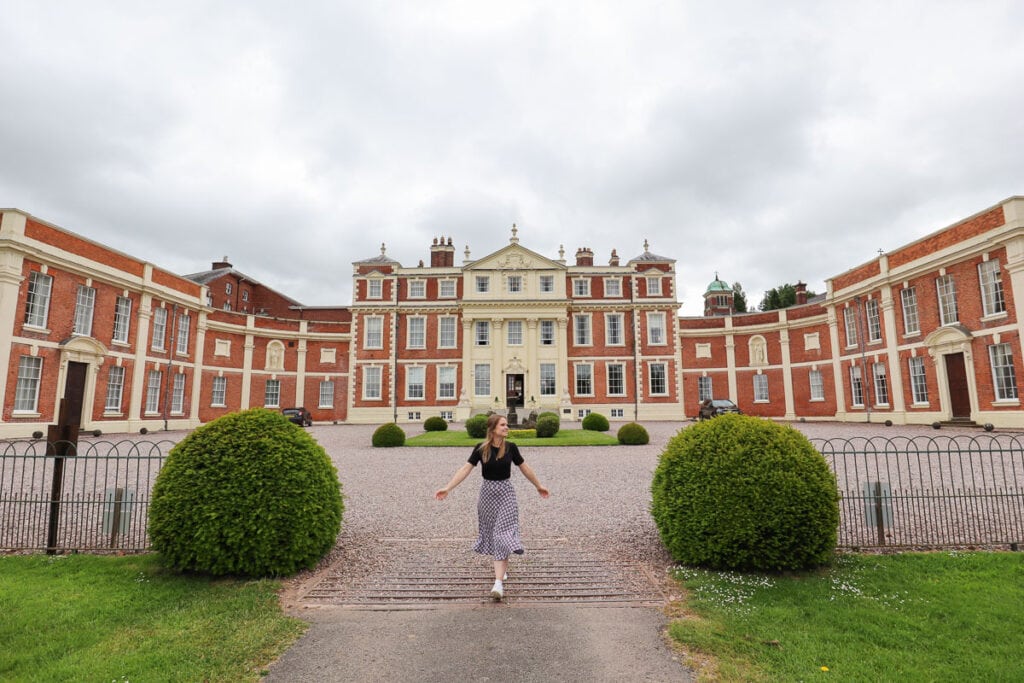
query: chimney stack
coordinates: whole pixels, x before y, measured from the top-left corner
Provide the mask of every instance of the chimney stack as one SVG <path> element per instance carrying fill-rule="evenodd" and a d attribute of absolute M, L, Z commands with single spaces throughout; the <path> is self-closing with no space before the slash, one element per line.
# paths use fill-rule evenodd
<path fill-rule="evenodd" d="M 443 236 L 439 238 L 434 238 L 430 251 L 431 257 L 430 263 L 431 267 L 454 267 L 454 263 L 455 249 L 453 245 L 451 237 L 447 237 L 447 242 Z"/>
<path fill-rule="evenodd" d="M 587 247 L 580 247 L 576 253 L 576 266 L 594 266 L 594 255 L 592 250 Z"/>
<path fill-rule="evenodd" d="M 795 301 L 796 305 L 802 305 L 807 303 L 806 284 L 799 280 L 794 286 L 795 294 Z"/>

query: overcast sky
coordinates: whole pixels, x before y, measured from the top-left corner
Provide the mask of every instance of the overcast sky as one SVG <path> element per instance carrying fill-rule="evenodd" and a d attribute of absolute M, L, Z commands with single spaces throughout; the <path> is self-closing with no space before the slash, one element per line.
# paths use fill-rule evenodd
<path fill-rule="evenodd" d="M 0 206 L 16 208 L 174 272 L 200 272 L 225 255 L 239 270 L 309 306 L 350 304 L 352 262 L 386 253 L 408 267 L 427 261 L 434 236 L 452 237 L 458 265 L 467 246 L 476 260 L 507 244 L 513 222 L 522 245 L 552 259 L 588 245 L 603 264 L 615 248 L 624 261 L 642 253 L 645 238 L 653 253 L 675 258 L 683 315 L 701 315 L 703 290 L 715 276 L 742 284 L 753 306 L 774 285 L 801 280 L 819 294 L 828 278 L 1024 191 L 1024 2 L 1002 2 L 697 2 L 339 2 L 47 2 L 4 0 L 0 44 Z"/>

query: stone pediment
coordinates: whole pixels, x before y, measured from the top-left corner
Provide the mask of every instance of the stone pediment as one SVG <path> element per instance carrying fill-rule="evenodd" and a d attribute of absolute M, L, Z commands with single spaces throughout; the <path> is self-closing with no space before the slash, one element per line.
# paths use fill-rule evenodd
<path fill-rule="evenodd" d="M 475 261 L 466 267 L 466 271 L 481 271 L 485 270 L 496 271 L 521 270 L 566 270 L 566 265 L 550 259 L 517 244 L 511 244 L 489 255 Z"/>
<path fill-rule="evenodd" d="M 928 347 L 934 347 L 969 342 L 973 337 L 969 330 L 961 325 L 949 325 L 938 328 L 926 336 L 923 343 Z"/>

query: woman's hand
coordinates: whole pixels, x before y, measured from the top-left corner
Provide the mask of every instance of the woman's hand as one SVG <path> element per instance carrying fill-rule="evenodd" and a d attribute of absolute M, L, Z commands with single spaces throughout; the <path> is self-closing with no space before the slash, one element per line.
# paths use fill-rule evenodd
<path fill-rule="evenodd" d="M 536 486 L 537 490 L 540 496 L 545 499 L 550 496 L 550 492 L 546 487 L 542 486 Z"/>
<path fill-rule="evenodd" d="M 434 495 L 435 499 L 439 501 L 444 500 L 447 496 L 449 492 L 448 490 L 443 488 L 436 491 Z"/>

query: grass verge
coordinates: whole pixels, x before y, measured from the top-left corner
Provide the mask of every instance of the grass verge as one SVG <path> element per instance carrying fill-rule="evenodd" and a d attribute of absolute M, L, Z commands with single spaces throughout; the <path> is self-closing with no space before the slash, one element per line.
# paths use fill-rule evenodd
<path fill-rule="evenodd" d="M 694 659 L 689 663 L 712 662 L 701 673 L 700 680 L 735 681 L 935 681 L 939 680 L 1024 681 L 1024 553 L 943 552 L 890 555 L 841 555 L 830 569 L 786 575 L 743 574 L 681 568 L 676 573 L 687 590 L 686 617 L 670 624 L 670 634 Z"/>
<path fill-rule="evenodd" d="M 619 445 L 616 436 L 602 432 L 583 430 L 571 430 L 561 429 L 552 437 L 545 438 L 527 437 L 517 437 L 508 439 L 520 446 L 594 446 Z M 473 447 L 483 439 L 469 436 L 465 429 L 454 430 L 429 432 L 409 438 L 405 442 L 406 446 L 432 447 L 447 446 L 464 446 Z"/>
<path fill-rule="evenodd" d="M 37 681 L 78 680 L 114 681 L 259 681 L 264 667 L 300 636 L 307 624 L 281 614 L 276 594 L 280 583 L 270 580 L 217 579 L 180 575 L 161 568 L 155 555 L 111 556 L 59 555 L 0 556 L 0 680 Z"/>

